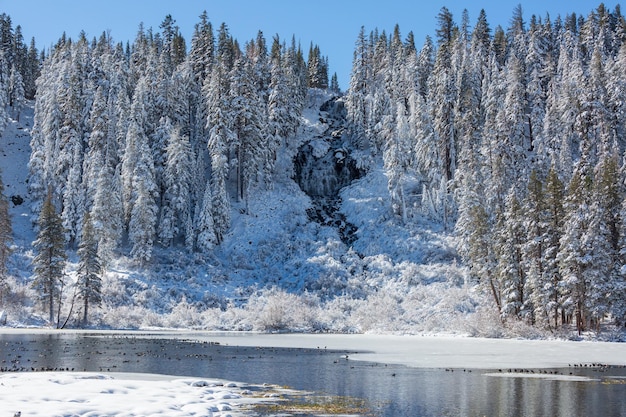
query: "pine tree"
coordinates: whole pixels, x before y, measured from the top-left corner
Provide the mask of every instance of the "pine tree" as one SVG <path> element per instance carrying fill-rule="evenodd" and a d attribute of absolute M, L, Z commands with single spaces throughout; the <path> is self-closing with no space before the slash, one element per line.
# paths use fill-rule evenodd
<path fill-rule="evenodd" d="M 505 81 L 506 89 L 503 106 L 496 118 L 496 127 L 498 134 L 502 138 L 496 151 L 500 164 L 501 171 L 497 173 L 503 183 L 501 187 L 505 190 L 515 186 L 518 194 L 522 195 L 529 173 L 529 159 L 528 155 L 531 147 L 528 135 L 528 122 L 525 77 L 523 65 L 523 61 L 512 55 L 507 62 L 505 70 L 507 76 Z"/>
<path fill-rule="evenodd" d="M 560 273 L 563 278 L 562 289 L 566 298 L 563 302 L 563 308 L 566 316 L 575 317 L 576 327 L 579 333 L 587 329 L 588 320 L 587 313 L 587 300 L 590 283 L 587 274 L 590 264 L 587 242 L 585 240 L 585 233 L 589 228 L 589 224 L 591 179 L 588 173 L 583 160 L 578 163 L 568 187 L 564 205 L 563 233 L 560 240 L 560 247 L 558 255 Z"/>
<path fill-rule="evenodd" d="M 34 268 L 34 277 L 33 285 L 44 305 L 48 307 L 49 321 L 54 323 L 55 301 L 60 302 L 61 289 L 64 284 L 67 255 L 65 251 L 65 233 L 60 216 L 57 212 L 52 200 L 52 194 L 50 191 L 44 202 L 40 215 L 38 224 L 39 230 L 37 238 L 33 243 L 36 255 L 33 260 Z"/>
<path fill-rule="evenodd" d="M 20 120 L 20 116 L 24 105 L 24 97 L 25 95 L 23 79 L 21 74 L 16 68 L 14 64 L 11 68 L 11 72 L 9 78 L 8 94 L 9 98 L 9 104 L 13 110 L 13 117 L 18 121 Z"/>
<path fill-rule="evenodd" d="M 521 207 L 514 190 L 512 188 L 506 199 L 505 207 L 506 211 L 500 218 L 501 222 L 497 225 L 498 245 L 498 279 L 502 285 L 501 311 L 502 317 L 515 317 L 522 318 L 526 315 L 527 301 L 527 279 L 523 256 L 523 244 L 526 239 L 526 231 L 524 227 Z"/>
<path fill-rule="evenodd" d="M 7 282 L 7 265 L 8 259 L 11 253 L 12 231 L 12 227 L 9 212 L 9 204 L 4 194 L 4 185 L 0 174 L 0 303 L 2 303 L 4 296 L 10 289 Z"/>
<path fill-rule="evenodd" d="M 238 59 L 233 70 L 233 78 L 231 88 L 231 101 L 233 122 L 232 126 L 235 139 L 233 146 L 236 153 L 237 187 L 237 195 L 239 200 L 247 203 L 250 189 L 254 182 L 264 174 L 264 168 L 270 160 L 269 152 L 273 157 L 273 152 L 269 151 L 267 141 L 268 136 L 265 124 L 267 119 L 265 112 L 266 108 L 266 103 L 262 101 L 254 85 L 255 78 L 251 66 L 251 61 L 246 57 Z"/>
<path fill-rule="evenodd" d="M 447 226 L 452 217 L 448 205 L 448 185 L 453 178 L 456 167 L 457 133 L 455 129 L 455 112 L 454 105 L 457 94 L 455 88 L 456 84 L 455 73 L 452 63 L 452 54 L 454 47 L 456 26 L 448 9 L 443 7 L 438 16 L 439 27 L 437 28 L 438 48 L 432 74 L 429 80 L 429 89 L 432 119 L 432 124 L 437 144 L 437 164 L 439 164 L 440 180 L 430 186 L 438 187 L 445 183 L 445 187 L 441 210 L 443 214 L 443 225 Z"/>
<path fill-rule="evenodd" d="M 207 127 L 209 131 L 209 137 L 207 145 L 211 163 L 211 173 L 210 184 L 213 200 L 212 205 L 204 204 L 203 211 L 212 206 L 212 215 L 215 227 L 216 244 L 221 243 L 223 235 L 230 226 L 230 201 L 226 184 L 229 166 L 227 156 L 229 144 L 233 141 L 233 134 L 229 126 L 228 112 L 229 108 L 226 104 L 226 96 L 222 89 L 221 66 L 211 75 L 207 93 Z"/>
<path fill-rule="evenodd" d="M 383 152 L 383 164 L 388 180 L 388 190 L 390 195 L 392 212 L 402 218 L 404 224 L 407 220 L 407 207 L 404 189 L 404 177 L 409 166 L 409 159 L 411 155 L 410 142 L 410 132 L 408 122 L 403 106 L 398 105 L 397 126 L 390 125 L 386 134 L 387 138 Z M 391 123 L 393 118 L 385 117 Z"/>
<path fill-rule="evenodd" d="M 192 232 L 192 201 L 193 157 L 188 138 L 181 135 L 179 129 L 170 126 L 166 154 L 166 164 L 164 172 L 164 179 L 165 191 L 159 228 L 159 237 L 162 243 L 167 246 L 176 238 L 182 236 L 187 240 L 186 236 Z"/>
<path fill-rule="evenodd" d="M 27 65 L 25 71 L 24 78 L 23 76 L 25 94 L 25 98 L 31 100 L 35 98 L 37 88 L 36 81 L 39 76 L 41 71 L 41 67 L 38 50 L 35 45 L 35 38 L 32 38 L 28 49 L 27 60 Z"/>
<path fill-rule="evenodd" d="M 280 146 L 284 145 L 287 138 L 292 132 L 293 127 L 290 125 L 289 104 L 290 98 L 282 61 L 283 61 L 279 36 L 275 36 L 273 41 L 270 64 L 270 78 L 268 102 L 268 134 L 271 136 L 269 140 L 272 142 L 273 152 L 275 153 Z M 273 159 L 277 158 L 274 154 Z"/>
<path fill-rule="evenodd" d="M 584 236 L 585 241 L 588 246 L 590 263 L 587 274 L 590 283 L 588 299 L 588 308 L 592 326 L 598 331 L 600 323 L 610 311 L 611 305 L 619 302 L 624 294 L 613 291 L 620 286 L 616 284 L 619 278 L 617 272 L 619 245 L 619 214 L 621 202 L 623 198 L 618 186 L 619 176 L 618 160 L 616 156 L 604 153 L 601 157 L 594 173 L 595 178 L 591 203 L 589 227 Z"/>
<path fill-rule="evenodd" d="M 626 199 L 622 199 L 619 216 L 620 220 L 619 227 L 619 243 L 618 262 L 617 266 L 618 270 L 613 285 L 614 294 L 618 295 L 614 300 L 611 305 L 611 314 L 616 324 L 620 326 L 626 326 L 626 297 L 620 297 L 619 294 L 626 294 Z M 622 188 L 626 183 L 626 162 L 622 162 L 621 173 L 620 177 Z"/>
<path fill-rule="evenodd" d="M 319 46 L 311 44 L 309 52 L 308 63 L 308 86 L 311 88 L 317 88 L 324 89 L 328 88 L 328 65 L 326 59 L 321 54 Z"/>
<path fill-rule="evenodd" d="M 197 229 L 197 237 L 196 246 L 200 252 L 208 252 L 214 248 L 219 242 L 217 238 L 213 216 L 213 196 L 211 192 L 211 183 L 207 182 L 204 195 L 201 206 Z"/>
<path fill-rule="evenodd" d="M 543 245 L 542 275 L 540 282 L 536 283 L 533 289 L 535 317 L 540 318 L 544 314 L 538 314 L 537 309 L 544 309 L 547 316 L 548 323 L 553 320 L 554 328 L 558 328 L 559 320 L 559 313 L 561 313 L 561 320 L 564 324 L 565 313 L 563 308 L 564 300 L 563 280 L 560 269 L 558 256 L 560 247 L 560 243 L 563 232 L 563 223 L 565 216 L 563 202 L 565 194 L 564 186 L 553 166 L 548 173 L 545 184 L 545 200 L 546 218 Z"/>
<path fill-rule="evenodd" d="M 502 72 L 497 64 L 495 55 L 491 53 L 483 87 L 481 101 L 484 108 L 484 121 L 482 129 L 481 154 L 483 162 L 483 171 L 481 175 L 484 179 L 485 199 L 492 215 L 496 212 L 504 212 L 504 202 L 507 189 L 505 182 L 503 158 L 504 154 L 499 151 L 505 142 L 502 128 L 505 124 L 502 120 L 505 113 L 501 106 L 504 100 L 506 87 Z"/>
<path fill-rule="evenodd" d="M 102 269 L 98 253 L 98 242 L 92 222 L 88 213 L 84 216 L 81 240 L 77 252 L 79 259 L 77 274 L 77 283 L 79 295 L 83 302 L 83 325 L 88 324 L 88 312 L 90 306 L 99 305 L 102 299 L 102 281 L 101 277 Z"/>
<path fill-rule="evenodd" d="M 546 241 L 547 217 L 544 185 L 536 170 L 532 170 L 528 183 L 528 193 L 524 201 L 522 209 L 526 218 L 525 224 L 526 236 L 522 246 L 526 278 L 528 285 L 527 298 L 529 302 L 532 322 L 547 325 L 549 318 L 546 313 L 545 308 L 549 300 L 544 294 L 545 284 L 543 280 Z"/>
<path fill-rule="evenodd" d="M 157 190 L 155 181 L 154 164 L 147 140 L 135 121 L 132 121 L 128 133 L 127 143 L 133 143 L 136 149 L 134 168 L 130 178 L 132 202 L 129 214 L 128 237 L 132 246 L 131 257 L 141 263 L 146 263 L 151 259 L 157 218 L 157 207 L 155 199 Z"/>
<path fill-rule="evenodd" d="M 200 16 L 200 22 L 196 24 L 192 38 L 191 48 L 189 57 L 193 67 L 194 72 L 202 84 L 212 71 L 212 67 L 214 63 L 215 45 L 214 35 L 212 25 L 208 18 L 207 13 L 205 10 Z"/>
<path fill-rule="evenodd" d="M 361 27 L 357 41 L 353 60 L 350 84 L 346 99 L 347 117 L 350 124 L 350 129 L 355 143 L 358 148 L 364 149 L 370 146 L 366 133 L 367 121 L 368 117 L 367 110 L 367 99 L 371 70 L 370 49 L 366 40 L 364 27 Z"/>
<path fill-rule="evenodd" d="M 157 203 L 158 192 L 156 180 L 155 165 L 145 128 L 148 116 L 145 107 L 147 103 L 147 83 L 143 77 L 137 86 L 134 100 L 131 109 L 131 119 L 126 138 L 126 147 L 122 163 L 123 198 L 126 218 L 128 222 L 128 238 L 131 245 L 131 257 L 141 263 L 147 263 L 151 258 L 155 235 L 158 208 Z"/>
<path fill-rule="evenodd" d="M 467 238 L 467 243 L 462 252 L 470 264 L 470 271 L 471 275 L 485 294 L 490 294 L 498 313 L 502 313 L 502 288 L 499 280 L 496 274 L 497 268 L 497 255 L 494 228 L 484 205 L 477 205 L 470 208 L 469 219 L 467 228 L 469 231 Z"/>
<path fill-rule="evenodd" d="M 331 78 L 330 87 L 329 86 L 330 91 L 334 93 L 335 94 L 340 94 L 341 92 L 338 80 L 337 74 L 338 73 L 334 72 Z"/>

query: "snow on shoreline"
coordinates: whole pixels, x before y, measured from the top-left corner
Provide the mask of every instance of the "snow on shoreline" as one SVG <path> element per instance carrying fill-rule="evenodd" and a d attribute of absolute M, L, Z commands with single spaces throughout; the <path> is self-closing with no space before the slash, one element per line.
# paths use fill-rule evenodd
<path fill-rule="evenodd" d="M 459 368 L 492 369 L 513 367 L 518 368 L 545 368 L 566 367 L 570 365 L 599 363 L 604 364 L 626 366 L 626 343 L 548 340 L 493 339 L 453 336 L 408 336 L 357 334 L 352 335 L 340 334 L 323 335 L 319 334 L 289 334 L 279 335 L 265 334 L 243 335 L 234 333 L 218 335 L 189 333 L 187 337 L 191 339 L 216 341 L 223 344 L 236 345 L 309 348 L 324 347 L 329 349 L 362 352 L 350 354 L 350 359 L 425 368 Z"/>
<path fill-rule="evenodd" d="M 62 330 L 2 328 L 0 334 L 41 334 L 46 332 L 94 335 L 114 335 L 138 337 L 171 338 L 215 342 L 225 345 L 339 350 L 351 352 L 350 359 L 425 368 L 471 368 L 476 369 L 519 368 L 555 368 L 578 364 L 602 364 L 626 366 L 626 343 L 590 341 L 505 339 L 495 339 L 440 335 L 417 336 L 411 335 L 337 334 L 276 334 L 245 332 L 209 332 L 154 330 L 133 331 L 95 330 Z"/>
<path fill-rule="evenodd" d="M 254 386 L 212 379 L 177 377 L 146 374 L 32 372 L 0 374 L 0 407 L 7 416 L 19 413 L 24 417 L 87 416 L 166 416 L 170 417 L 189 416 L 233 417 L 249 415 L 246 407 L 265 401 L 269 398 L 259 394 L 260 390 L 251 391 Z"/>

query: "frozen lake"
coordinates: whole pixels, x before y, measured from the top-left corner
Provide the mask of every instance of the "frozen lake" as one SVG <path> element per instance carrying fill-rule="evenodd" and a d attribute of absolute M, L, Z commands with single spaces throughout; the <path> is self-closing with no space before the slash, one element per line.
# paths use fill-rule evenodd
<path fill-rule="evenodd" d="M 343 335 L 285 335 L 143 332 L 126 333 L 104 332 L 62 332 L 10 331 L 0 334 L 0 367 L 5 371 L 19 370 L 30 372 L 39 370 L 143 373 L 213 378 L 257 384 L 270 383 L 297 389 L 366 399 L 376 416 L 458 416 L 493 415 L 522 416 L 548 415 L 553 416 L 626 415 L 626 345 L 609 343 L 498 340 L 438 337 Z"/>

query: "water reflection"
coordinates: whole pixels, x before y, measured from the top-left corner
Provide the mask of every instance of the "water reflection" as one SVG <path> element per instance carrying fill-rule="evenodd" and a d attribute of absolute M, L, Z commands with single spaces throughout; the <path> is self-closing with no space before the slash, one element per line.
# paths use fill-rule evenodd
<path fill-rule="evenodd" d="M 293 388 L 368 399 L 378 415 L 388 417 L 455 416 L 626 416 L 626 368 L 574 368 L 549 371 L 591 377 L 589 381 L 554 380 L 525 376 L 496 377 L 486 375 L 487 371 L 469 370 L 419 369 L 355 361 L 343 358 L 347 352 L 321 349 L 298 349 L 238 347 L 182 340 L 60 334 L 36 335 L 0 335 L 0 371 L 27 371 L 58 370 L 132 372 L 216 378 L 259 384 L 268 383 L 288 386 Z"/>

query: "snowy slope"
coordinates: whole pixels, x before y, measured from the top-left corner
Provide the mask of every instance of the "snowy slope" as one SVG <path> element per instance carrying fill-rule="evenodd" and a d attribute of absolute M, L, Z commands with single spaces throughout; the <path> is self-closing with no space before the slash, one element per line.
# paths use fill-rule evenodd
<path fill-rule="evenodd" d="M 20 205 L 10 204 L 10 210 L 16 244 L 29 246 L 34 237 L 31 226 L 30 209 L 27 186 L 28 168 L 27 168 L 30 152 L 30 132 L 33 122 L 33 103 L 29 102 L 21 114 L 19 122 L 11 118 L 0 140 L 0 170 L 5 187 L 5 193 L 8 198 L 20 196 L 24 201 Z"/>
<path fill-rule="evenodd" d="M 308 99 L 299 134 L 284 145 L 277 164 L 275 188 L 254 190 L 246 209 L 233 201 L 232 226 L 221 245 L 210 254 L 189 254 L 181 248 L 169 249 L 157 248 L 151 265 L 141 268 L 122 255 L 110 265 L 104 278 L 104 303 L 92 313 L 95 326 L 120 328 L 179 327 L 211 329 L 376 332 L 454 332 L 482 334 L 468 317 L 479 310 L 480 298 L 465 281 L 466 270 L 458 262 L 451 237 L 443 233 L 436 224 L 414 220 L 409 227 L 392 215 L 389 205 L 386 179 L 381 169 L 375 169 L 343 190 L 341 211 L 348 221 L 357 227 L 356 239 L 349 248 L 342 240 L 336 228 L 320 225 L 306 216 L 311 200 L 294 181 L 293 159 L 302 144 L 319 140 L 320 134 L 327 128 L 318 107 L 330 97 L 316 90 Z M 7 195 L 21 195 L 25 202 L 11 208 L 16 245 L 10 266 L 20 297 L 9 309 L 12 325 L 40 324 L 38 308 L 31 302 L 35 296 L 28 286 L 30 279 L 31 242 L 34 238 L 26 186 L 29 151 L 29 130 L 32 125 L 32 105 L 22 116 L 20 122 L 11 121 L 0 141 L 0 158 Z M 489 315 L 483 315 L 480 320 L 493 320 Z M 70 277 L 75 265 L 69 264 Z M 323 143 L 313 143 L 319 149 Z"/>
<path fill-rule="evenodd" d="M 10 261 L 9 267 L 13 275 L 20 278 L 17 282 L 22 282 L 31 276 L 31 263 L 32 255 L 31 244 L 35 237 L 32 226 L 32 217 L 27 185 L 28 171 L 28 162 L 30 154 L 30 131 L 33 125 L 33 108 L 34 102 L 28 102 L 19 116 L 19 122 L 11 118 L 0 139 L 0 173 L 5 186 L 5 195 L 9 200 L 9 210 L 12 222 L 14 253 Z"/>

